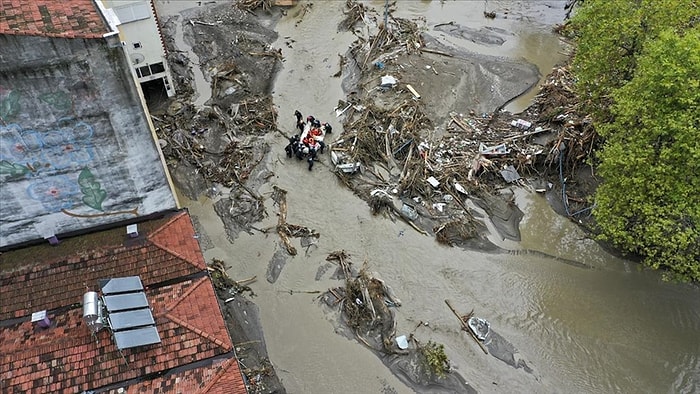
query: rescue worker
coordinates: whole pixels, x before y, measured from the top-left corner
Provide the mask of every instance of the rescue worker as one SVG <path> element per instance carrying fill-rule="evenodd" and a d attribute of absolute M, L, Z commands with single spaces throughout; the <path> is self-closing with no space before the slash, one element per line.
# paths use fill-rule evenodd
<path fill-rule="evenodd" d="M 295 110 L 294 114 L 296 118 L 296 126 L 300 131 L 300 133 L 303 133 L 305 125 L 303 121 L 303 115 L 297 110 Z"/>
<path fill-rule="evenodd" d="M 314 116 L 309 115 L 306 119 L 307 123 L 312 126 L 316 120 Z"/>
<path fill-rule="evenodd" d="M 313 136 L 309 135 L 302 141 L 308 148 L 308 156 L 307 160 L 309 165 L 308 168 L 311 172 L 313 165 L 314 161 L 316 158 L 316 152 L 320 147 L 320 145 Z"/>
<path fill-rule="evenodd" d="M 285 149 L 288 158 L 292 158 L 292 155 L 297 155 L 297 151 L 299 150 L 300 137 L 298 135 L 294 135 L 294 136 L 288 138 L 289 142 Z"/>
<path fill-rule="evenodd" d="M 325 122 L 323 124 L 323 129 L 326 134 L 328 134 L 332 133 L 332 127 L 329 123 Z"/>

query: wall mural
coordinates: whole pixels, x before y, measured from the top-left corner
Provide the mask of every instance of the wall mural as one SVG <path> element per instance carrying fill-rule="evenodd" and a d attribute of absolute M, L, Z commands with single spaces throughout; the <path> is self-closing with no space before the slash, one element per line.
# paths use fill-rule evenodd
<path fill-rule="evenodd" d="M 138 209 L 105 212 L 102 205 L 108 194 L 90 168 L 95 158 L 94 127 L 88 123 L 69 116 L 60 118 L 46 130 L 26 129 L 16 123 L 5 123 L 6 120 L 15 118 L 21 111 L 21 94 L 17 91 L 0 87 L 0 138 L 0 182 L 4 183 L 24 179 L 29 181 L 26 190 L 27 197 L 39 202 L 48 213 L 60 212 L 73 217 L 85 218 L 114 215 L 127 214 L 138 216 Z M 39 95 L 40 100 L 50 105 L 56 112 L 65 114 L 72 112 L 73 102 L 69 94 L 59 90 Z M 70 211 L 82 203 L 86 206 L 97 211 L 96 213 L 79 213 Z"/>
<path fill-rule="evenodd" d="M 12 117 L 19 112 L 19 101 L 20 97 L 19 92 L 5 89 L 0 85 L 0 119 L 7 119 Z"/>

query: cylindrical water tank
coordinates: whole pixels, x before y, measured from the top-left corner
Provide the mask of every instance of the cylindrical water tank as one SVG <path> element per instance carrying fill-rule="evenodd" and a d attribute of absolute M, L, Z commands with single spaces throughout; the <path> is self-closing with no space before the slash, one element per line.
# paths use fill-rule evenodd
<path fill-rule="evenodd" d="M 91 331 L 95 332 L 99 331 L 102 327 L 102 323 L 100 311 L 99 298 L 98 293 L 92 291 L 84 294 L 83 299 L 83 317 L 86 323 L 91 330 Z"/>

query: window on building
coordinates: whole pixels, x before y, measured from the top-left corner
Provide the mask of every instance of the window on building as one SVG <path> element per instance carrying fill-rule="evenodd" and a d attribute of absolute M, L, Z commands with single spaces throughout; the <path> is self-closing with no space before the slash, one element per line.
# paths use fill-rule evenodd
<path fill-rule="evenodd" d="M 138 49 L 142 48 L 142 46 L 140 42 L 134 42 L 133 45 L 134 49 Z"/>
<path fill-rule="evenodd" d="M 137 69 L 137 74 L 139 77 L 143 77 L 150 76 L 151 74 L 149 67 L 150 66 L 144 66 Z"/>
<path fill-rule="evenodd" d="M 160 63 L 157 63 L 150 65 L 150 70 L 152 74 L 155 74 L 165 72 L 165 70 L 162 62 L 158 62 Z"/>

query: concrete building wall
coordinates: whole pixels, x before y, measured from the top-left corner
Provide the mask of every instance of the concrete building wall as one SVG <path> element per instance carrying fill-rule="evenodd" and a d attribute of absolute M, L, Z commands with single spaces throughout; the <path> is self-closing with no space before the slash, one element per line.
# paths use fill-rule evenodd
<path fill-rule="evenodd" d="M 162 80 L 168 96 L 173 97 L 175 92 L 166 58 L 166 54 L 153 5 L 151 0 L 114 1 L 110 0 L 102 0 L 104 7 L 111 10 L 119 20 L 116 26 L 125 49 L 128 53 L 137 80 L 142 83 L 154 80 Z"/>
<path fill-rule="evenodd" d="M 60 234 L 83 231 L 93 227 L 132 219 L 176 207 L 177 203 L 130 69 L 130 64 L 115 35 L 112 42 L 106 39 L 71 39 L 30 36 L 0 35 L 0 163 L 0 248 Z"/>

